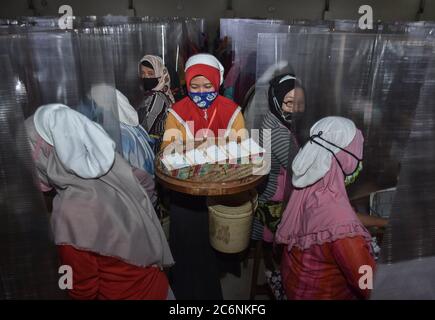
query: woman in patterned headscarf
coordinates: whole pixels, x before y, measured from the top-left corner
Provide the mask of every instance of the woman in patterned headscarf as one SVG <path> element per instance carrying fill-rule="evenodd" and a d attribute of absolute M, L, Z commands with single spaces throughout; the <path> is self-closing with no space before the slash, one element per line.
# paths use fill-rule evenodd
<path fill-rule="evenodd" d="M 151 55 L 146 55 L 140 60 L 139 67 L 139 75 L 143 83 L 143 89 L 145 94 L 145 98 L 138 107 L 139 122 L 154 139 L 154 151 L 158 150 L 160 146 L 161 140 L 164 130 L 164 126 L 168 112 L 175 100 L 171 91 L 171 80 L 168 71 L 160 57 Z"/>

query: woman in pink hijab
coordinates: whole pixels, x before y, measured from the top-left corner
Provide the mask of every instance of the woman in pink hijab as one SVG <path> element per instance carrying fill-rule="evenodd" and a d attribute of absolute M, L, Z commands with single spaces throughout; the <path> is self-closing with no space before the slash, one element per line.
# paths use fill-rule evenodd
<path fill-rule="evenodd" d="M 292 180 L 294 188 L 276 235 L 277 242 L 287 246 L 283 253 L 281 265 L 282 279 L 288 299 L 367 299 L 371 291 L 367 286 L 367 279 L 373 272 L 375 265 L 370 246 L 371 236 L 358 218 L 349 201 L 346 191 L 346 185 L 353 182 L 362 168 L 363 144 L 364 140 L 362 134 L 351 120 L 340 117 L 327 117 L 317 122 L 311 129 L 309 142 L 299 151 L 292 164 L 293 175 Z"/>

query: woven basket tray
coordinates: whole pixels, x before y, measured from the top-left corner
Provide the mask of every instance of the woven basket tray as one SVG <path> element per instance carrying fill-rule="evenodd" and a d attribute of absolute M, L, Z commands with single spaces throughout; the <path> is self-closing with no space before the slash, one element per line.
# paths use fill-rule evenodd
<path fill-rule="evenodd" d="M 261 165 L 251 163 L 247 164 L 222 164 L 218 163 L 214 164 L 207 164 L 204 166 L 197 166 L 180 169 L 181 170 L 168 171 L 161 161 L 161 154 L 158 154 L 156 158 L 156 168 L 167 175 L 180 180 L 185 180 L 201 182 L 203 181 L 218 182 L 224 182 L 236 180 L 251 176 L 254 169 L 255 168 L 261 167 Z"/>

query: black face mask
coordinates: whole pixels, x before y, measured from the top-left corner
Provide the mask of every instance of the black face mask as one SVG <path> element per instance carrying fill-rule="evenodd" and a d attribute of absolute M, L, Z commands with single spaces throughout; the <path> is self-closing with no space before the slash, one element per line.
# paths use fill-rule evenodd
<path fill-rule="evenodd" d="M 145 91 L 149 91 L 153 89 L 157 86 L 159 82 L 158 78 L 144 78 L 142 79 L 143 83 L 143 87 Z"/>

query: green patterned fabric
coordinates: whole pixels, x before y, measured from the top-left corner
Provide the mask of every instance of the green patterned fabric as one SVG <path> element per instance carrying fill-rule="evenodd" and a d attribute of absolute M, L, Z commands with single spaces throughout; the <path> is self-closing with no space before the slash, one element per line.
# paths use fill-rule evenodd
<path fill-rule="evenodd" d="M 265 202 L 259 202 L 256 212 L 256 216 L 260 221 L 263 225 L 270 229 L 274 234 L 281 219 L 282 213 L 282 202 L 270 201 Z"/>

